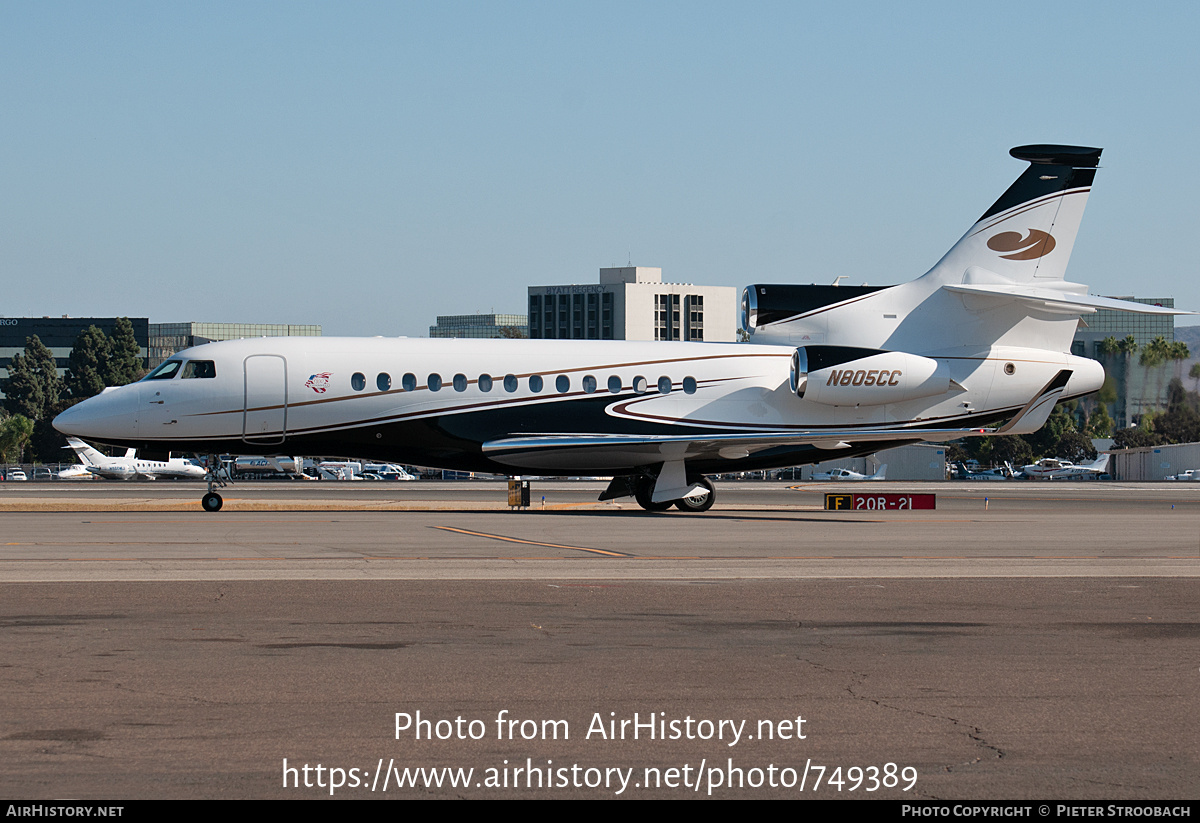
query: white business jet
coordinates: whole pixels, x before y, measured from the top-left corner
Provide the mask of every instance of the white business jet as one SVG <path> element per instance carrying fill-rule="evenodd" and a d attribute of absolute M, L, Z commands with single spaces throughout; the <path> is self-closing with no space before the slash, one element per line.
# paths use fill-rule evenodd
<path fill-rule="evenodd" d="M 64 433 L 156 453 L 306 454 L 372 459 L 458 470 L 507 474 L 615 476 L 600 499 L 632 496 L 646 510 L 705 511 L 716 498 L 709 474 L 788 467 L 868 454 L 889 446 L 973 435 L 1032 433 L 1042 426 L 1057 401 L 1097 391 L 1105 378 L 1099 363 L 1069 353 L 1078 318 L 1102 308 L 1156 315 L 1184 312 L 1088 295 L 1086 287 L 1063 278 L 1102 150 L 1095 148 L 1035 144 L 1010 151 L 1029 167 L 929 272 L 913 281 L 891 286 L 752 285 L 743 292 L 743 325 L 754 341 L 748 344 L 613 341 L 326 338 L 258 338 L 205 344 L 177 353 L 137 384 L 106 390 L 58 415 L 53 425 Z M 222 508 L 211 479 L 204 509 Z M 945 179 L 935 160 L 927 160 L 933 179 Z"/>
<path fill-rule="evenodd" d="M 135 448 L 129 448 L 124 457 L 108 457 L 78 438 L 68 437 L 68 445 L 78 456 L 85 471 L 92 475 L 108 479 L 145 479 L 152 480 L 160 478 L 191 479 L 204 479 L 208 473 L 205 468 L 189 460 L 174 458 L 164 461 L 138 459 Z"/>

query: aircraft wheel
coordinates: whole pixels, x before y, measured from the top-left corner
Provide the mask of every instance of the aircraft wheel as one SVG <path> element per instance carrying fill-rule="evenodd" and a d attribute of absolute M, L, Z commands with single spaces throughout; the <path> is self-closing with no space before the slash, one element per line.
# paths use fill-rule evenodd
<path fill-rule="evenodd" d="M 637 481 L 637 485 L 635 493 L 635 500 L 644 510 L 652 512 L 660 512 L 668 510 L 674 501 L 668 501 L 657 503 L 652 502 L 651 498 L 654 482 L 654 478 L 642 478 Z"/>
<path fill-rule="evenodd" d="M 674 505 L 681 511 L 692 513 L 700 513 L 709 510 L 715 502 L 715 488 L 712 482 L 706 477 L 699 477 L 690 481 L 694 484 L 702 486 L 707 491 L 697 492 L 691 496 L 674 501 Z"/>
<path fill-rule="evenodd" d="M 202 498 L 202 506 L 205 511 L 210 512 L 215 512 L 220 510 L 223 504 L 223 500 L 219 494 L 212 492 L 205 494 Z"/>

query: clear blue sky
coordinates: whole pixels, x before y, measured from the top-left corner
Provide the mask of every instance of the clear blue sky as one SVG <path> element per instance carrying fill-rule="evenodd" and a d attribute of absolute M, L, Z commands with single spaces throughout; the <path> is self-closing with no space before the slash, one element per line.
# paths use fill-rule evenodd
<path fill-rule="evenodd" d="M 2 2 L 0 11 L 0 271 L 4 316 L 131 315 L 162 322 L 193 320 L 322 323 L 326 334 L 425 335 L 436 314 L 525 311 L 526 285 L 594 281 L 602 265 L 661 266 L 668 281 L 740 286 L 753 282 L 899 282 L 923 274 L 1023 169 L 1006 151 L 1024 143 L 1053 142 L 1101 146 L 1106 150 L 1068 275 L 1099 293 L 1173 297 L 1185 308 L 1200 309 L 1194 235 L 1200 222 L 1197 82 L 1200 78 L 1200 3 L 1011 2 L 1007 3 L 402 2 L 304 3 Z"/>

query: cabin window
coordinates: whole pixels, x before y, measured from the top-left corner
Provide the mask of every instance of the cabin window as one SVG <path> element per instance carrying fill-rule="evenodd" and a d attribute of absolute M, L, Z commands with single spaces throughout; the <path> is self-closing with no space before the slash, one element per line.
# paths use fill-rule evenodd
<path fill-rule="evenodd" d="M 352 375 L 351 384 L 354 391 L 362 391 L 365 387 L 366 383 L 366 379 L 364 374 L 356 372 Z"/>
<path fill-rule="evenodd" d="M 689 376 L 684 378 L 682 386 L 683 390 L 686 394 L 694 394 L 697 389 L 697 383 L 694 377 Z"/>
<path fill-rule="evenodd" d="M 570 388 L 570 380 L 568 376 L 564 375 L 559 375 L 556 379 L 556 388 L 559 393 L 567 393 Z"/>
<path fill-rule="evenodd" d="M 535 374 L 530 376 L 529 381 L 529 387 L 532 393 L 540 393 L 543 389 L 544 383 L 543 378 L 539 375 Z"/>
<path fill-rule="evenodd" d="M 595 377 L 591 375 L 586 375 L 582 381 L 582 387 L 585 393 L 594 393 L 597 388 L 597 381 Z"/>
<path fill-rule="evenodd" d="M 429 390 L 435 392 L 440 390 L 442 385 L 442 379 L 438 373 L 432 373 L 428 376 L 427 383 Z"/>
<path fill-rule="evenodd" d="M 182 361 L 174 360 L 168 360 L 155 369 L 144 379 L 149 380 L 163 380 L 173 378 L 180 368 Z"/>
<path fill-rule="evenodd" d="M 456 392 L 461 392 L 465 391 L 468 385 L 468 380 L 464 374 L 459 373 L 454 376 L 453 381 L 453 386 Z"/>
<path fill-rule="evenodd" d="M 376 383 L 379 391 L 385 392 L 390 390 L 392 383 L 390 375 L 387 373 L 380 373 L 377 377 Z"/>
<path fill-rule="evenodd" d="M 648 388 L 648 381 L 644 376 L 635 376 L 632 383 L 633 389 L 637 394 L 643 394 L 647 392 Z"/>
<path fill-rule="evenodd" d="M 415 375 L 411 373 L 406 373 L 402 379 L 402 386 L 405 391 L 415 391 L 416 389 L 417 383 Z"/>
<path fill-rule="evenodd" d="M 493 378 L 487 374 L 481 374 L 478 379 L 477 383 L 478 387 L 481 392 L 490 392 L 493 387 Z"/>
<path fill-rule="evenodd" d="M 609 392 L 615 394 L 620 393 L 622 386 L 622 382 L 619 376 L 613 375 L 608 378 L 607 384 Z"/>
<path fill-rule="evenodd" d="M 659 394 L 670 394 L 672 387 L 672 382 L 670 378 L 666 376 L 661 376 L 658 381 L 657 386 Z"/>
<path fill-rule="evenodd" d="M 505 391 L 511 393 L 516 392 L 519 387 L 518 379 L 514 374 L 509 374 L 504 377 L 503 383 Z"/>
<path fill-rule="evenodd" d="M 216 375 L 215 362 L 207 360 L 194 360 L 188 362 L 183 370 L 182 379 L 205 378 L 215 378 Z"/>

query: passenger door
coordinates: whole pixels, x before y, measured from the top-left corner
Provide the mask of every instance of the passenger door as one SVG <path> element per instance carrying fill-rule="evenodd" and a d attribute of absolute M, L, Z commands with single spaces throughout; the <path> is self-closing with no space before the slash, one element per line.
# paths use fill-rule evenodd
<path fill-rule="evenodd" d="M 251 355 L 244 360 L 244 372 L 245 378 L 243 440 L 249 443 L 262 444 L 280 444 L 286 439 L 287 409 L 286 359 L 278 355 Z"/>

